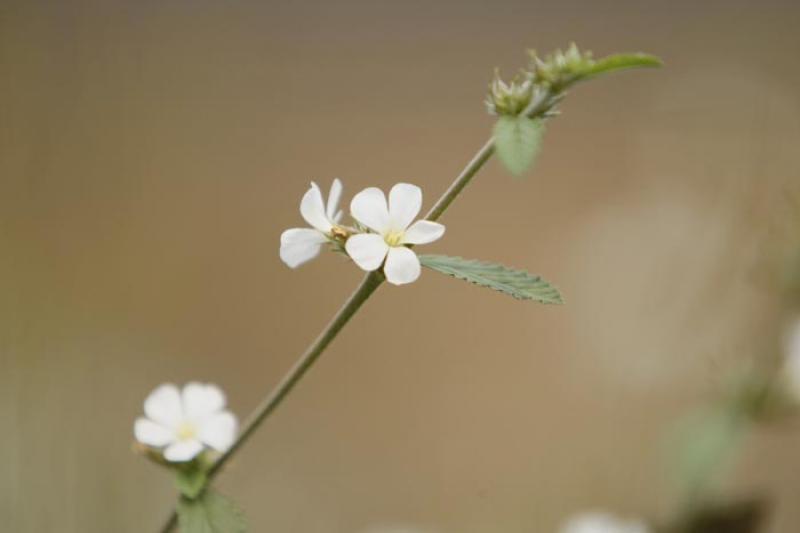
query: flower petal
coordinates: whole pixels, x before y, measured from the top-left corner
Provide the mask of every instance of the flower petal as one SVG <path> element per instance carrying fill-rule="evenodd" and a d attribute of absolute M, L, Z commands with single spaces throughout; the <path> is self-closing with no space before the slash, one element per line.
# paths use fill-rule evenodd
<path fill-rule="evenodd" d="M 144 410 L 147 417 L 156 422 L 169 428 L 175 428 L 183 421 L 183 413 L 180 393 L 177 387 L 173 384 L 163 384 L 154 390 L 146 399 L 144 403 Z"/>
<path fill-rule="evenodd" d="M 226 451 L 235 440 L 237 429 L 237 421 L 234 415 L 227 411 L 223 411 L 202 422 L 199 428 L 198 437 L 204 444 L 221 452 Z"/>
<path fill-rule="evenodd" d="M 182 392 L 183 405 L 185 417 L 191 420 L 201 420 L 209 417 L 221 411 L 225 406 L 226 401 L 224 393 L 215 385 L 192 382 L 185 385 Z"/>
<path fill-rule="evenodd" d="M 310 188 L 304 195 L 301 201 L 300 210 L 303 217 L 311 226 L 324 233 L 330 232 L 332 225 L 326 214 L 325 208 L 321 192 L 317 184 L 312 182 Z"/>
<path fill-rule="evenodd" d="M 421 268 L 419 260 L 413 250 L 403 246 L 398 247 L 393 247 L 389 250 L 384 268 L 384 272 L 388 281 L 393 284 L 397 285 L 401 285 L 413 282 L 419 277 Z"/>
<path fill-rule="evenodd" d="M 356 194 L 352 200 L 350 208 L 352 216 L 359 222 L 379 233 L 383 233 L 389 229 L 390 218 L 385 196 L 381 190 L 375 187 L 370 187 Z"/>
<path fill-rule="evenodd" d="M 412 244 L 426 244 L 437 240 L 442 237 L 445 231 L 445 226 L 439 223 L 425 220 L 419 220 L 410 226 L 405 233 L 403 243 Z"/>
<path fill-rule="evenodd" d="M 326 237 L 316 229 L 304 228 L 293 228 L 283 232 L 281 236 L 280 258 L 291 268 L 295 268 L 316 257 L 320 253 L 322 243 L 326 242 Z"/>
<path fill-rule="evenodd" d="M 146 418 L 141 417 L 136 420 L 134 427 L 134 434 L 137 441 L 148 446 L 161 447 L 176 441 L 176 436 L 173 430 Z"/>
<path fill-rule="evenodd" d="M 381 265 L 389 250 L 388 246 L 381 235 L 375 234 L 357 234 L 348 238 L 345 247 L 348 254 L 359 267 L 366 271 L 373 271 L 378 269 Z"/>
<path fill-rule="evenodd" d="M 337 211 L 343 188 L 341 181 L 337 177 L 333 182 L 330 189 L 326 209 L 326 216 L 329 221 L 334 221 L 337 217 Z"/>
<path fill-rule="evenodd" d="M 171 462 L 186 462 L 191 460 L 203 450 L 203 445 L 199 440 L 193 439 L 174 442 L 165 449 L 163 454 L 165 459 Z"/>
<path fill-rule="evenodd" d="M 407 228 L 420 212 L 422 201 L 422 192 L 419 187 L 411 184 L 403 183 L 399 183 L 391 188 L 389 195 L 389 211 L 390 217 L 393 227 L 392 229 L 403 230 Z"/>

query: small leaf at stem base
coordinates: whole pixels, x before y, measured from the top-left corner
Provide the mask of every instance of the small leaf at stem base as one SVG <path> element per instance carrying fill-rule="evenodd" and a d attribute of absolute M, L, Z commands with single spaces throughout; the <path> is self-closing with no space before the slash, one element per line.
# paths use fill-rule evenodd
<path fill-rule="evenodd" d="M 245 533 L 247 529 L 243 514 L 239 508 L 230 500 L 208 488 L 196 499 L 181 498 L 177 506 L 178 522 L 181 533 Z"/>

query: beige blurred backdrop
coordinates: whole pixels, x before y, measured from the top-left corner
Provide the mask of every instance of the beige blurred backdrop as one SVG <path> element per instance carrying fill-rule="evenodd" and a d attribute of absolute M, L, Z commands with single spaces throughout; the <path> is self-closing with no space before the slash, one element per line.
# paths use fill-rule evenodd
<path fill-rule="evenodd" d="M 680 416 L 712 399 L 736 361 L 758 360 L 780 310 L 765 264 L 787 208 L 786 190 L 800 178 L 799 3 L 786 1 L 631 1 L 265 2 L 235 0 L 5 1 L 0 6 L 0 407 L 0 530 L 12 532 L 154 532 L 172 505 L 174 490 L 167 474 L 131 452 L 132 424 L 148 391 L 163 381 L 207 380 L 223 386 L 236 413 L 245 416 L 315 336 L 362 276 L 339 256 L 326 256 L 294 272 L 277 257 L 280 231 L 302 224 L 297 205 L 310 180 L 344 179 L 346 199 L 362 188 L 410 181 L 423 187 L 427 208 L 488 136 L 492 122 L 481 102 L 495 65 L 509 74 L 524 63 L 526 47 L 544 51 L 575 41 L 599 54 L 646 50 L 666 60 L 663 70 L 621 74 L 574 89 L 550 126 L 535 170 L 524 180 L 511 179 L 493 160 L 446 215 L 447 236 L 428 250 L 494 260 L 538 272 L 561 287 L 568 305 L 553 308 L 514 300 L 428 271 L 411 287 L 383 287 L 219 479 L 220 488 L 244 506 L 254 532 L 358 533 L 385 525 L 412 525 L 427 533 L 551 532 L 572 512 L 603 507 L 625 515 L 670 516 L 677 499 L 665 456 L 665 434 Z M 756 432 L 723 486 L 730 496 L 764 493 L 773 497 L 772 533 L 800 530 L 800 429 L 789 427 Z"/>

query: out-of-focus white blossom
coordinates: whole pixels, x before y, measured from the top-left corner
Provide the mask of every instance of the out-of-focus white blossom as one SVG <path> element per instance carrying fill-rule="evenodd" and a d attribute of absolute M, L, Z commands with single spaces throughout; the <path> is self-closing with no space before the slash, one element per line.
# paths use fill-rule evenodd
<path fill-rule="evenodd" d="M 225 409 L 226 400 L 221 390 L 213 384 L 189 383 L 180 390 L 174 384 L 164 384 L 155 389 L 146 399 L 144 403 L 145 416 L 137 419 L 134 426 L 134 433 L 137 441 L 147 446 L 161 450 L 165 460 L 172 462 L 184 462 L 192 460 L 206 448 L 221 452 L 226 451 L 235 440 L 237 429 L 237 421 L 234 415 Z"/>
<path fill-rule="evenodd" d="M 784 364 L 783 379 L 790 393 L 795 399 L 800 400 L 800 317 L 793 320 L 788 327 L 784 341 Z"/>
<path fill-rule="evenodd" d="M 568 520 L 560 530 L 560 533 L 650 533 L 650 530 L 644 522 L 637 520 L 624 520 L 604 512 L 597 511 L 595 512 L 589 512 L 577 515 Z"/>
<path fill-rule="evenodd" d="M 361 533 L 434 533 L 434 530 L 406 524 L 384 524 L 382 525 L 373 525 L 361 531 Z"/>

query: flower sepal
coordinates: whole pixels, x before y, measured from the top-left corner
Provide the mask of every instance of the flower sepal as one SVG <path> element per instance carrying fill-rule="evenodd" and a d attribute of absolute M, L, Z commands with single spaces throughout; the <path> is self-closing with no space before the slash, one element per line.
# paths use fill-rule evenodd
<path fill-rule="evenodd" d="M 202 494 L 208 483 L 208 473 L 214 462 L 205 453 L 189 463 L 178 465 L 174 468 L 175 472 L 175 486 L 183 497 L 193 500 Z"/>
<path fill-rule="evenodd" d="M 208 482 L 208 472 L 221 454 L 213 450 L 205 450 L 190 461 L 179 463 L 171 462 L 165 459 L 162 450 L 136 442 L 133 446 L 134 452 L 144 457 L 150 461 L 173 472 L 175 476 L 174 482 L 175 486 L 182 496 L 191 499 L 195 499 L 203 492 Z"/>

